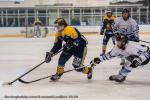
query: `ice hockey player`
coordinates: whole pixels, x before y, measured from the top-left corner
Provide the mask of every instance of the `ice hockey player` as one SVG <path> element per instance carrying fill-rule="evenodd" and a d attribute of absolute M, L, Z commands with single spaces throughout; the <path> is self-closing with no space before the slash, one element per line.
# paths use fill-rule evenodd
<path fill-rule="evenodd" d="M 42 34 L 41 33 L 42 22 L 38 19 L 40 18 L 37 18 L 34 22 L 34 37 L 41 37 Z"/>
<path fill-rule="evenodd" d="M 127 36 L 123 34 L 119 33 L 115 33 L 118 35 L 116 35 L 116 39 L 117 43 L 116 44 L 111 51 L 103 55 L 99 55 L 101 56 L 99 57 L 94 58 L 91 62 L 91 65 L 94 66 L 99 63 L 104 61 L 107 60 L 111 59 L 111 58 L 119 56 L 119 57 L 124 56 L 126 60 L 125 64 L 122 67 L 122 68 L 117 75 L 111 75 L 109 78 L 109 80 L 118 82 L 122 82 L 125 81 L 125 80 L 127 76 L 131 71 L 133 68 L 137 68 L 138 66 L 142 66 L 148 64 L 150 60 L 150 51 L 149 47 L 142 45 L 138 42 L 128 41 Z"/>
<path fill-rule="evenodd" d="M 50 51 L 46 53 L 45 61 L 48 63 L 52 60 L 51 59 L 55 53 L 56 53 L 62 48 L 63 48 L 63 50 L 59 58 L 58 62 L 57 71 L 56 69 L 56 74 L 51 77 L 51 80 L 54 81 L 59 80 L 63 74 L 62 74 L 64 71 L 65 63 L 72 57 L 70 56 L 74 56 L 73 64 L 72 64 L 76 70 L 76 71 L 81 72 L 85 74 L 87 74 L 87 78 L 90 79 L 92 78 L 92 68 L 87 67 L 83 66 L 84 61 L 87 51 L 87 46 L 86 48 L 87 42 L 87 41 L 85 37 L 81 34 L 80 33 L 77 29 L 71 26 L 68 26 L 66 22 L 63 18 L 58 18 L 54 23 L 57 30 L 57 32 L 55 34 L 55 40 L 54 45 Z M 65 44 L 62 46 L 62 43 L 64 40 Z M 78 68 L 80 69 L 77 69 Z"/>
<path fill-rule="evenodd" d="M 120 32 L 121 30 L 123 34 L 127 35 L 128 40 L 131 41 L 139 42 L 139 27 L 135 20 L 130 17 L 130 11 L 127 9 L 123 9 L 122 14 L 122 16 L 117 18 L 116 19 L 114 24 L 113 25 L 113 31 L 115 35 L 115 32 L 120 30 Z M 119 64 L 123 65 L 125 61 L 124 57 L 122 58 L 121 59 L 121 63 Z"/>
<path fill-rule="evenodd" d="M 124 34 L 127 36 L 130 41 L 140 42 L 139 41 L 139 33 L 138 35 L 139 31 L 139 27 L 135 20 L 134 19 L 130 17 L 130 11 L 127 9 L 123 9 L 122 14 L 122 16 L 117 18 L 116 18 L 115 22 L 113 26 L 113 31 L 114 33 L 119 30 L 121 30 L 123 33 Z"/>
<path fill-rule="evenodd" d="M 116 17 L 114 16 L 113 15 L 112 11 L 109 9 L 108 9 L 105 11 L 106 15 L 105 17 L 104 15 L 102 27 L 100 32 L 100 36 L 101 35 L 105 34 L 104 35 L 102 49 L 102 53 L 105 53 L 106 52 L 107 44 L 110 38 L 112 38 L 113 44 L 115 44 L 115 40 L 114 35 L 112 29 L 112 24 L 113 24 Z"/>

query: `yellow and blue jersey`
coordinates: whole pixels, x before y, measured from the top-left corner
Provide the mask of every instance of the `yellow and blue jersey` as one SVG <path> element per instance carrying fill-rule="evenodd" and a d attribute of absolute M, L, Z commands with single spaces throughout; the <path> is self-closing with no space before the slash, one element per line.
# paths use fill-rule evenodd
<path fill-rule="evenodd" d="M 67 42 L 66 36 L 69 37 L 71 38 L 69 39 L 72 39 L 74 41 L 78 41 L 80 47 L 81 46 L 86 46 L 87 43 L 86 40 L 77 29 L 71 26 L 66 26 L 61 34 L 57 33 L 55 33 L 55 40 L 54 45 L 51 51 L 51 52 L 55 53 L 62 48 L 62 43 L 63 41 Z"/>
<path fill-rule="evenodd" d="M 103 19 L 103 23 L 102 27 L 103 31 L 104 29 L 108 30 L 112 30 L 112 24 L 113 24 L 116 17 L 115 16 L 107 17 L 109 16 L 104 16 Z"/>

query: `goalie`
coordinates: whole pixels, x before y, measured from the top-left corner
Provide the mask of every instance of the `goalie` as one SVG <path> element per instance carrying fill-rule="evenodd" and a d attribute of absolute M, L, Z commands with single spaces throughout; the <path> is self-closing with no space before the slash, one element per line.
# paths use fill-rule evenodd
<path fill-rule="evenodd" d="M 64 40 L 65 44 L 63 46 L 63 50 L 59 58 L 58 62 L 57 71 L 56 69 L 56 74 L 51 77 L 51 80 L 54 81 L 59 80 L 63 74 L 62 74 L 64 71 L 65 63 L 72 57 L 70 56 L 74 56 L 73 65 L 76 70 L 76 71 L 81 72 L 88 75 L 86 76 L 90 79 L 92 76 L 92 68 L 87 67 L 83 67 L 83 63 L 87 52 L 87 46 L 86 48 L 87 42 L 87 41 L 84 37 L 84 36 L 80 34 L 80 33 L 77 29 L 67 25 L 66 21 L 62 18 L 58 18 L 54 23 L 57 30 L 56 34 L 55 35 L 55 40 L 53 48 L 49 51 L 51 52 L 47 52 L 45 59 L 45 60 L 47 63 L 50 62 L 51 59 L 53 55 L 59 51 L 62 47 L 62 43 Z"/>
<path fill-rule="evenodd" d="M 148 64 L 150 60 L 150 51 L 149 47 L 142 45 L 141 46 L 138 42 L 128 41 L 128 40 L 127 36 L 118 32 L 117 34 L 116 32 L 116 40 L 117 42 L 113 49 L 109 52 L 105 54 L 95 58 L 91 61 L 91 65 L 93 66 L 100 63 L 100 62 L 111 59 L 111 58 L 119 56 L 119 57 L 124 56 L 126 60 L 125 64 L 122 67 L 122 68 L 117 75 L 111 75 L 109 78 L 109 80 L 118 82 L 122 82 L 125 81 L 125 80 L 127 76 L 131 71 L 132 69 L 137 67 L 140 66 Z"/>

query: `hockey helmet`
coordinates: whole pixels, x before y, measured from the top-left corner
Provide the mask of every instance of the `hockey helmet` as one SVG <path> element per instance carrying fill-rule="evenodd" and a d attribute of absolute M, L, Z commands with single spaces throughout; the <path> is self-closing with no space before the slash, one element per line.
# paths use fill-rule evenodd
<path fill-rule="evenodd" d="M 56 25 L 62 25 L 67 26 L 67 21 L 66 23 L 65 19 L 61 18 L 57 18 L 54 23 Z"/>
<path fill-rule="evenodd" d="M 116 41 L 120 41 L 125 43 L 125 45 L 128 41 L 128 40 L 127 36 L 119 31 L 115 33 L 115 35 Z"/>
<path fill-rule="evenodd" d="M 123 8 L 122 14 L 127 13 L 128 13 L 128 17 L 130 17 L 130 11 L 129 10 L 125 8 L 124 10 Z"/>
<path fill-rule="evenodd" d="M 122 14 L 125 13 L 130 13 L 130 11 L 129 10 L 125 8 L 124 10 L 123 8 Z"/>

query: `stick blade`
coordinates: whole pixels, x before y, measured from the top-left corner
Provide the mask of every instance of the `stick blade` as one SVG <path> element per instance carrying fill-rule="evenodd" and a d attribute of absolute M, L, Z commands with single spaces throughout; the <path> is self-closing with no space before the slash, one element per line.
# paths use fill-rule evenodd
<path fill-rule="evenodd" d="M 2 85 L 12 85 L 12 83 L 10 82 L 6 82 L 2 83 Z"/>
<path fill-rule="evenodd" d="M 18 79 L 18 81 L 22 83 L 29 84 L 30 82 L 25 81 L 21 79 Z"/>

